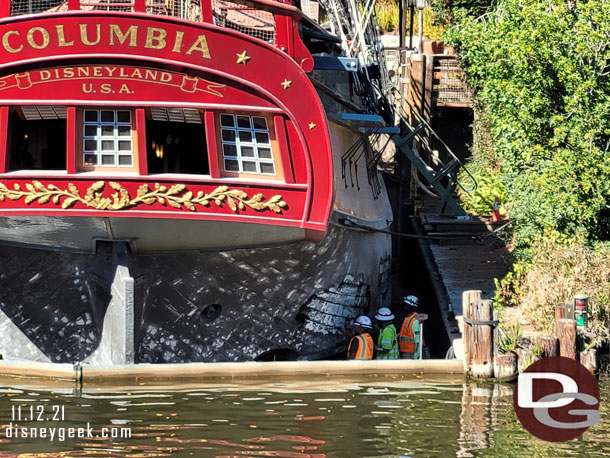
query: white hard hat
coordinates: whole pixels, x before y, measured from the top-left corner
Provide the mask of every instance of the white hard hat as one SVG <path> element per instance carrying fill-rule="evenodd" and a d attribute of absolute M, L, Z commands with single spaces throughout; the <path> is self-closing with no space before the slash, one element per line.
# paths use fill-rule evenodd
<path fill-rule="evenodd" d="M 395 317 L 392 313 L 390 309 L 386 307 L 383 307 L 379 308 L 376 315 L 375 314 L 375 319 L 381 321 L 389 321 L 394 319 Z"/>
<path fill-rule="evenodd" d="M 354 325 L 364 327 L 362 328 L 372 329 L 372 324 L 371 319 L 367 316 L 360 316 L 355 320 Z"/>
<path fill-rule="evenodd" d="M 413 295 L 410 295 L 403 298 L 403 303 L 408 306 L 413 307 L 418 307 L 418 304 L 419 302 L 417 297 Z"/>

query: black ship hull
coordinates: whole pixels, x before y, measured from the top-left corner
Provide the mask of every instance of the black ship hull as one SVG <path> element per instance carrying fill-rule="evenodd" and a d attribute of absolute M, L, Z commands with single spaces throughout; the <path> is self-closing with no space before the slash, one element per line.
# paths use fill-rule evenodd
<path fill-rule="evenodd" d="M 284 359 L 317 359 L 329 357 L 345 351 L 348 330 L 353 319 L 386 301 L 389 294 L 390 242 L 388 235 L 362 232 L 331 225 L 327 237 L 319 243 L 301 242 L 266 248 L 159 255 L 131 254 L 124 243 L 101 243 L 95 255 L 80 254 L 5 246 L 0 248 L 1 269 L 0 274 L 0 353 L 7 359 L 20 359 L 66 363 L 116 364 L 133 363 L 174 363 L 216 361 L 242 361 Z"/>

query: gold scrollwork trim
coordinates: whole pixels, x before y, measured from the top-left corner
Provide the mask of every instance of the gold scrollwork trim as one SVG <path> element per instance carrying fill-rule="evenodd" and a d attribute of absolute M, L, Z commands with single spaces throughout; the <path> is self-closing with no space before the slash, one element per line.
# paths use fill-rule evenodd
<path fill-rule="evenodd" d="M 49 203 L 60 205 L 62 209 L 68 209 L 78 202 L 97 210 L 123 210 L 143 204 L 150 205 L 157 203 L 179 209 L 185 208 L 191 211 L 196 211 L 197 206 L 208 207 L 212 202 L 221 207 L 225 202 L 234 213 L 247 208 L 258 211 L 270 210 L 279 214 L 287 204 L 280 195 L 276 195 L 265 201 L 263 194 L 259 193 L 251 197 L 243 190 L 231 189 L 227 186 L 219 186 L 209 194 L 200 191 L 195 195 L 183 184 L 176 184 L 169 187 L 155 183 L 153 191 L 147 184 L 142 184 L 138 189 L 137 194 L 133 199 L 130 194 L 121 184 L 114 182 L 107 183 L 115 192 L 108 197 L 103 196 L 106 182 L 102 181 L 95 182 L 88 188 L 84 197 L 80 195 L 79 189 L 72 183 L 68 183 L 68 190 L 62 190 L 52 184 L 45 186 L 39 181 L 24 184 L 27 190 L 23 190 L 19 184 L 15 184 L 13 190 L 9 189 L 6 185 L 0 182 L 0 201 L 7 199 L 15 201 L 25 198 L 25 203 L 29 205 L 37 201 L 41 206 Z"/>

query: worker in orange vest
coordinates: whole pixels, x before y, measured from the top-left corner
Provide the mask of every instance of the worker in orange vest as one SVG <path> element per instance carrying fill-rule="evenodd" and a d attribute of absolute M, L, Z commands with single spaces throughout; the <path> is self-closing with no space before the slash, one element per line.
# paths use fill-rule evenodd
<path fill-rule="evenodd" d="M 406 297 L 402 300 L 407 310 L 406 315 L 399 333 L 399 348 L 402 359 L 417 359 L 419 356 L 421 340 L 420 329 L 420 324 L 417 311 L 418 303 L 418 297 L 411 295 Z"/>
<path fill-rule="evenodd" d="M 361 316 L 356 319 L 353 326 L 354 336 L 350 341 L 348 348 L 348 359 L 373 359 L 373 340 L 369 332 L 372 328 L 372 323 L 370 318 L 366 316 Z"/>

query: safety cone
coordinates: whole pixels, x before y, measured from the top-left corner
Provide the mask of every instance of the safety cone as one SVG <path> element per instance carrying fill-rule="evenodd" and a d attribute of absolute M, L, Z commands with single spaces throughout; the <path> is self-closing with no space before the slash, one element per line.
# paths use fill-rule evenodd
<path fill-rule="evenodd" d="M 500 214 L 500 207 L 499 200 L 496 196 L 493 206 L 493 208 L 491 218 L 491 223 L 496 223 L 502 220 L 502 216 Z"/>

